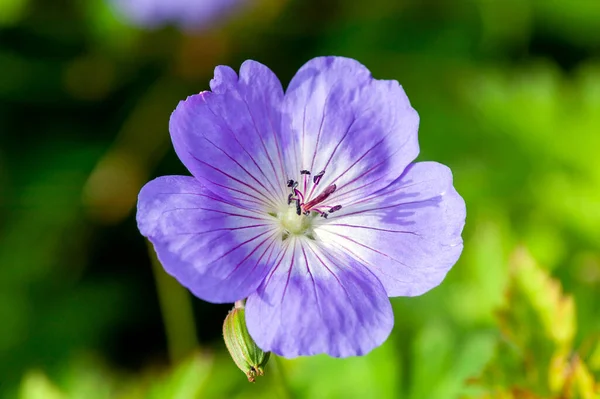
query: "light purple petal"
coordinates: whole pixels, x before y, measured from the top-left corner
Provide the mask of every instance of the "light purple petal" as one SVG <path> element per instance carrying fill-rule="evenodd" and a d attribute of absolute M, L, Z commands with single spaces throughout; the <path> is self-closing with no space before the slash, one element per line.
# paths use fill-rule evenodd
<path fill-rule="evenodd" d="M 445 166 L 434 162 L 413 163 L 398 180 L 389 187 L 371 196 L 364 196 L 343 208 L 318 229 L 319 237 L 326 242 L 334 243 L 340 249 L 363 261 L 383 284 L 389 296 L 417 296 L 438 285 L 458 259 L 463 249 L 461 234 L 465 221 L 465 203 L 453 187 L 451 170 Z"/>
<path fill-rule="evenodd" d="M 383 286 L 371 272 L 355 260 L 331 248 L 325 249 L 306 239 L 292 240 L 273 271 L 257 291 L 248 298 L 246 305 L 246 319 L 250 335 L 262 349 L 287 357 L 325 353 L 335 357 L 344 357 L 365 354 L 385 341 L 393 327 L 393 313 Z"/>
<path fill-rule="evenodd" d="M 295 153 L 290 155 L 290 170 L 308 169 L 314 174 L 326 170 L 321 184 L 325 187 L 335 183 L 338 189 L 336 196 L 359 189 L 368 189 L 372 191 L 385 187 L 399 176 L 410 162 L 415 159 L 419 151 L 417 137 L 419 119 L 401 86 L 395 81 L 373 79 L 368 69 L 355 60 L 339 57 L 319 57 L 311 60 L 302 67 L 292 80 L 286 92 L 282 124 L 283 136 L 290 143 L 286 145 L 296 149 Z"/>
<path fill-rule="evenodd" d="M 137 220 L 140 232 L 151 241 L 165 270 L 200 298 L 215 303 L 233 302 L 245 298 L 257 288 L 271 269 L 280 247 L 281 237 L 277 234 L 271 219 L 230 199 L 217 196 L 208 190 L 192 177 L 180 176 L 164 176 L 151 181 L 144 186 L 139 194 Z"/>
<path fill-rule="evenodd" d="M 241 65 L 239 78 L 230 67 L 216 67 L 214 79 L 210 82 L 214 92 L 203 92 L 180 103 L 172 115 L 170 122 L 170 131 L 175 149 L 180 159 L 197 179 L 210 186 L 211 191 L 234 196 L 261 209 L 278 207 L 287 200 L 285 182 L 288 177 L 284 169 L 283 157 L 289 150 L 280 147 L 280 107 L 283 97 L 283 90 L 277 77 L 265 66 L 254 61 L 246 61 Z"/>

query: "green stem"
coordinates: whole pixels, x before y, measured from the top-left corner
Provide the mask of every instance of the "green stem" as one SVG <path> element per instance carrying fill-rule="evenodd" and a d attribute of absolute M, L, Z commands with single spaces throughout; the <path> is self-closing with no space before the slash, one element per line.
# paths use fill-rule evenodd
<path fill-rule="evenodd" d="M 177 363 L 195 349 L 198 345 L 190 295 L 188 291 L 182 286 L 172 277 L 166 273 L 157 258 L 154 249 L 148 241 L 148 252 L 152 263 L 152 267 L 157 289 L 158 298 L 164 323 L 168 350 L 170 359 L 173 364 Z"/>
<path fill-rule="evenodd" d="M 283 368 L 283 366 L 278 356 L 277 356 L 272 353 L 270 357 L 272 366 L 271 369 L 272 374 L 277 383 L 278 397 L 285 399 L 293 399 L 294 396 L 288 384 Z"/>

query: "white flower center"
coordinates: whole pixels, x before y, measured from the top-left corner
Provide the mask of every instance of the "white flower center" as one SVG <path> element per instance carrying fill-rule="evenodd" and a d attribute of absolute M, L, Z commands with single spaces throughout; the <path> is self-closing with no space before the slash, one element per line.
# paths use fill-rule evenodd
<path fill-rule="evenodd" d="M 296 211 L 296 207 L 288 207 L 287 209 L 277 214 L 277 216 L 280 222 L 282 228 L 291 235 L 303 235 L 312 233 L 313 221 L 313 217 L 304 215 L 305 214 L 298 215 Z"/>
<path fill-rule="evenodd" d="M 329 204 L 328 199 L 336 192 L 337 188 L 336 184 L 330 184 L 322 190 L 318 190 L 317 187 L 321 181 L 325 172 L 324 170 L 320 172 L 311 178 L 311 172 L 303 168 L 300 172 L 301 179 L 298 181 L 292 179 L 286 180 L 286 187 L 290 189 L 290 193 L 287 199 L 287 206 L 281 211 L 276 214 L 270 214 L 276 216 L 279 222 L 283 233 L 282 237 L 285 241 L 290 235 L 299 236 L 303 235 L 311 239 L 315 239 L 314 230 L 315 225 L 322 222 L 316 222 L 315 218 L 320 217 L 326 219 L 329 214 L 339 211 L 343 206 L 339 204 Z"/>

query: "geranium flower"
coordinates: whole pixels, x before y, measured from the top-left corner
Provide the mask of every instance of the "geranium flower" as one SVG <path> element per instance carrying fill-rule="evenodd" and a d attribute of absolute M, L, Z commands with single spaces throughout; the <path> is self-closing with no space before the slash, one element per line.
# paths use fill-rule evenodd
<path fill-rule="evenodd" d="M 218 66 L 209 90 L 190 97 L 178 105 L 170 120 L 170 132 L 176 153 L 193 176 L 162 176 L 148 183 L 140 192 L 137 218 L 140 231 L 150 239 L 166 271 L 198 297 L 214 304 L 246 299 L 247 330 L 261 349 L 287 357 L 325 353 L 338 357 L 365 354 L 385 341 L 393 327 L 393 313 L 388 297 L 420 295 L 438 285 L 461 254 L 465 203 L 453 187 L 450 168 L 434 162 L 411 163 L 419 153 L 417 134 L 419 118 L 397 81 L 377 80 L 357 61 L 338 56 L 312 59 L 299 70 L 285 93 L 274 72 L 256 61 L 245 61 L 238 76 L 230 67 Z"/>
<path fill-rule="evenodd" d="M 173 24 L 185 29 L 196 29 L 206 27 L 242 5 L 248 0 L 110 0 L 117 12 L 133 24 L 139 26 L 151 28 L 157 27 L 169 24 Z"/>

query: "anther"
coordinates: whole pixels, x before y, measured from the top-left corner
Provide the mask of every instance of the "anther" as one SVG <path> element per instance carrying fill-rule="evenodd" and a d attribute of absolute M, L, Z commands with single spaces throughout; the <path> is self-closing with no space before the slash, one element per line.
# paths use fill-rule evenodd
<path fill-rule="evenodd" d="M 288 183 L 288 187 L 291 187 L 291 194 L 293 195 L 299 190 L 296 190 L 296 186 L 297 188 L 299 184 L 297 181 L 289 180 Z M 290 184 L 291 181 L 291 186 Z"/>
<path fill-rule="evenodd" d="M 289 179 L 291 180 L 287 180 L 287 187 L 293 187 L 295 182 L 296 181 Z"/>
<path fill-rule="evenodd" d="M 319 215 L 327 220 L 328 214 L 324 212 Z"/>
<path fill-rule="evenodd" d="M 297 200 L 297 199 L 293 197 L 293 194 L 289 194 L 288 197 L 288 205 L 290 205 L 292 201 Z"/>
<path fill-rule="evenodd" d="M 296 199 L 296 212 L 299 217 L 302 213 L 302 209 L 301 206 L 300 201 L 299 199 Z"/>
<path fill-rule="evenodd" d="M 328 210 L 329 213 L 332 213 L 340 210 L 342 207 L 341 205 L 337 205 L 333 207 Z"/>
<path fill-rule="evenodd" d="M 308 170 L 301 170 L 300 173 L 302 175 L 311 175 L 311 172 Z"/>
<path fill-rule="evenodd" d="M 313 177 L 313 182 L 315 185 L 319 183 L 323 176 L 325 172 L 324 170 L 320 172 Z"/>

